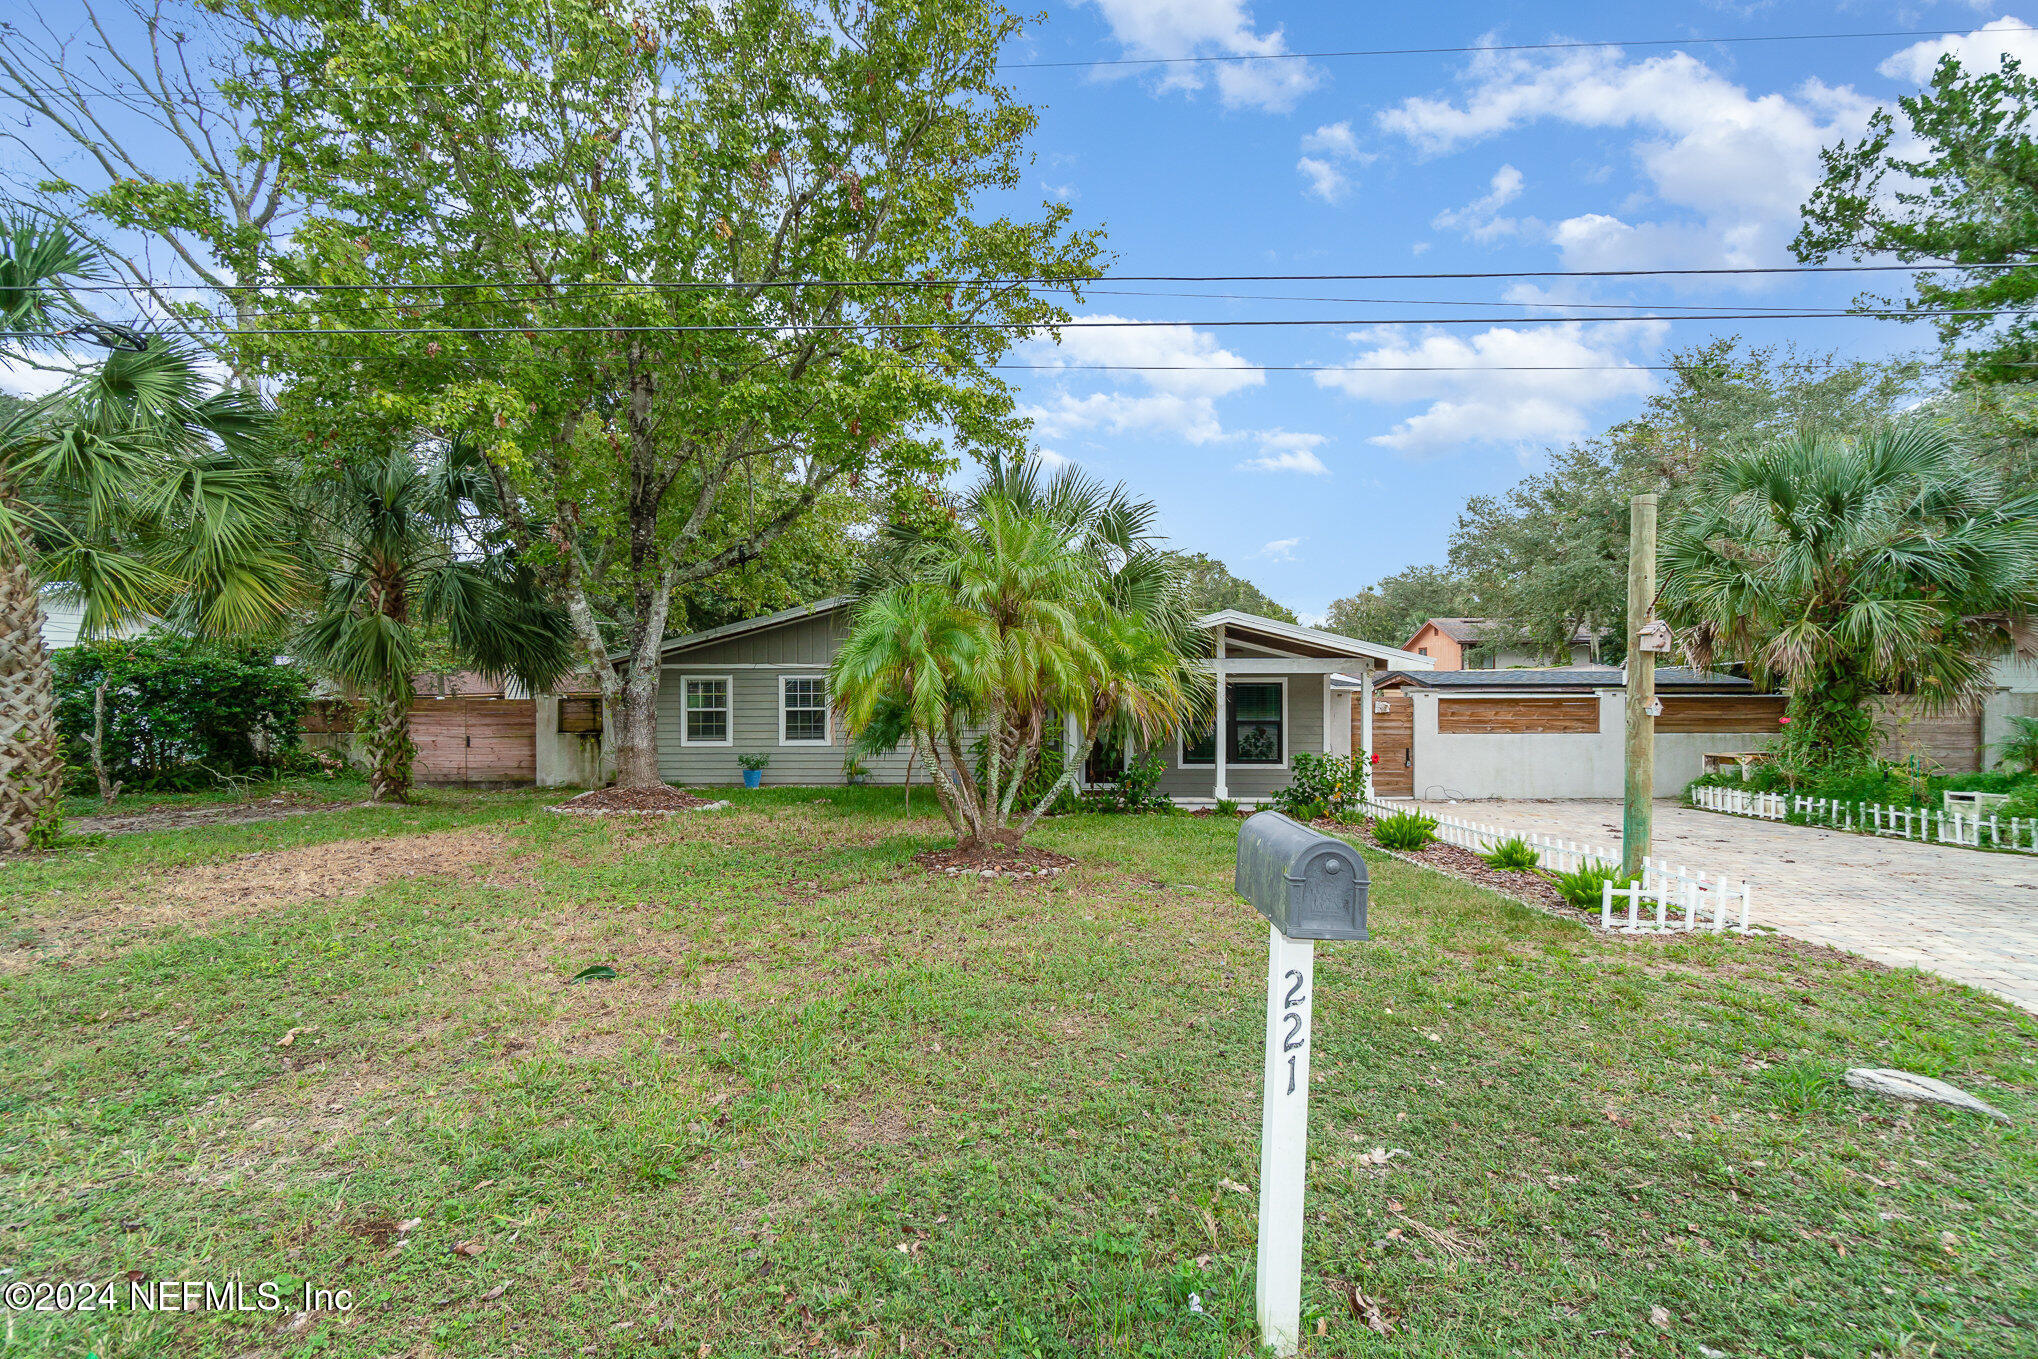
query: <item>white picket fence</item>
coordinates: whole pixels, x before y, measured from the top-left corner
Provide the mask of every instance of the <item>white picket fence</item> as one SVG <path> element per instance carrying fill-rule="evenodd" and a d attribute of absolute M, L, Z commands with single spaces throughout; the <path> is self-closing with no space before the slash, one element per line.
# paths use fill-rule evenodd
<path fill-rule="evenodd" d="M 1851 802 L 1778 793 L 1755 793 L 1731 787 L 1697 786 L 1690 789 L 1691 804 L 1700 809 L 1781 822 L 1797 816 L 1806 823 L 1832 829 L 1859 832 L 1923 842 L 1974 848 L 1995 848 L 2038 854 L 2038 818 L 2000 818 L 1995 813 L 1964 813 L 1862 802 Z"/>
<path fill-rule="evenodd" d="M 1645 856 L 1642 877 L 1630 888 L 1613 889 L 1628 905 L 1619 927 L 1630 932 L 1725 930 L 1748 932 L 1751 890 L 1747 881 L 1690 869 Z M 1483 855 L 1503 841 L 1520 838 L 1537 850 L 1541 867 L 1558 872 L 1573 872 L 1591 862 L 1618 869 L 1623 859 L 1618 850 L 1538 833 L 1520 831 L 1423 812 L 1436 820 L 1436 839 Z M 1366 800 L 1360 804 L 1367 817 L 1382 817 L 1417 810 L 1411 806 Z M 1616 929 L 1611 895 L 1602 900 L 1602 928 Z"/>

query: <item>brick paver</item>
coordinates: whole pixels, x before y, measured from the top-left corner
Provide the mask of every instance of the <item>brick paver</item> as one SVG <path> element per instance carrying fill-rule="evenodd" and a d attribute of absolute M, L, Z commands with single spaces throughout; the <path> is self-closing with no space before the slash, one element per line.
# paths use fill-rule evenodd
<path fill-rule="evenodd" d="M 1919 967 L 1997 994 L 2026 1010 L 2038 1012 L 2038 856 L 1983 852 L 1780 824 L 1697 810 L 1673 801 L 1656 803 L 1652 841 L 1658 855 L 1674 864 L 1747 878 L 1753 887 L 1753 918 L 1794 937 L 1837 947 L 1886 964 Z M 1469 820 L 1618 848 L 1622 806 L 1612 801 L 1511 801 L 1424 805 L 1428 810 Z"/>

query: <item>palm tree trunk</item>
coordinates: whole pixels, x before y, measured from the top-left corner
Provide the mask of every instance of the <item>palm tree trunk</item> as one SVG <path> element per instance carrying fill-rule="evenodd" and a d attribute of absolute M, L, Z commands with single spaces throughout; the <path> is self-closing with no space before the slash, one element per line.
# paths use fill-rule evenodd
<path fill-rule="evenodd" d="M 410 737 L 409 720 L 414 688 L 408 676 L 370 694 L 366 704 L 368 727 L 365 742 L 373 800 L 379 802 L 407 802 L 410 796 L 416 747 Z"/>
<path fill-rule="evenodd" d="M 1015 836 L 1022 838 L 1055 801 L 1065 789 L 1073 786 L 1085 766 L 1095 744 L 1095 734 L 1091 733 L 1086 736 L 1072 762 L 1066 765 L 1062 774 L 1023 819 L 1016 829 Z"/>
<path fill-rule="evenodd" d="M 42 640 L 42 614 L 35 585 L 25 564 L 0 565 L 0 849 L 21 850 L 47 841 L 54 833 L 61 811 L 62 768 L 51 671 Z"/>

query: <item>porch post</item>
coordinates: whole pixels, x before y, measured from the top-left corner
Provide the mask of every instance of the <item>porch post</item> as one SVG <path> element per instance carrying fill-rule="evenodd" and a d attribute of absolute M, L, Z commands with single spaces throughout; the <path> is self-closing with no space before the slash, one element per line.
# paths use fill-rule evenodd
<path fill-rule="evenodd" d="M 1063 747 L 1066 759 L 1072 759 L 1079 749 L 1080 731 L 1076 715 L 1072 712 L 1064 714 L 1063 729 Z M 1075 776 L 1075 787 L 1079 791 L 1087 789 L 1086 770 L 1078 769 Z"/>
<path fill-rule="evenodd" d="M 1214 798 L 1228 799 L 1226 756 L 1225 719 L 1227 697 L 1226 688 L 1226 636 L 1224 626 L 1220 624 L 1215 631 L 1213 671 L 1215 678 L 1214 735 L 1214 761 L 1215 765 Z"/>
<path fill-rule="evenodd" d="M 1362 673 L 1362 687 L 1357 698 L 1361 705 L 1361 747 L 1360 756 L 1362 764 L 1370 770 L 1374 743 L 1373 730 L 1374 708 L 1373 698 L 1374 668 L 1370 659 Z M 1370 777 L 1367 783 L 1370 789 Z"/>

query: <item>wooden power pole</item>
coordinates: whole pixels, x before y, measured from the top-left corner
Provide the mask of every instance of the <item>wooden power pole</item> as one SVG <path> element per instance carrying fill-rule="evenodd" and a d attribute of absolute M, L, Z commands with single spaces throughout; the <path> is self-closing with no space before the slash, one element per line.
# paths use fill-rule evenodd
<path fill-rule="evenodd" d="M 1651 853 L 1651 823 L 1654 765 L 1655 666 L 1658 650 L 1643 648 L 1654 639 L 1644 637 L 1651 620 L 1656 589 L 1656 539 L 1658 495 L 1651 493 L 1632 496 L 1627 593 L 1626 736 L 1623 832 L 1623 872 L 1632 878 L 1641 875 L 1644 858 Z"/>

